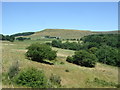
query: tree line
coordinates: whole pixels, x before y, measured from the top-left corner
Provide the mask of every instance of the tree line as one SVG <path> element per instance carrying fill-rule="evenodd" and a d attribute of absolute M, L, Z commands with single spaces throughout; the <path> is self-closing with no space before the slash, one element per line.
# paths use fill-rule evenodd
<path fill-rule="evenodd" d="M 53 40 L 52 43 L 47 43 L 47 44 L 52 46 L 55 47 L 65 49 L 74 50 L 78 51 L 71 57 L 68 57 L 67 60 L 69 62 L 81 65 L 84 65 L 84 67 L 86 62 L 86 66 L 87 65 L 91 67 L 95 66 L 95 62 L 99 62 L 110 65 L 116 66 L 120 66 L 120 60 L 117 58 L 119 58 L 118 56 L 118 52 L 119 54 L 118 50 L 120 47 L 120 42 L 117 41 L 119 41 L 118 34 L 94 34 L 96 35 L 92 35 L 84 36 L 84 37 L 79 40 L 81 41 L 75 42 L 71 42 L 67 41 L 63 43 L 62 42 L 61 40 Z M 77 57 L 78 58 L 75 57 L 78 56 L 80 57 L 79 58 Z M 89 61 L 89 65 L 88 64 Z M 79 55 L 78 54 L 79 52 Z"/>
<path fill-rule="evenodd" d="M 13 35 L 6 35 L 0 34 L 0 40 L 4 40 L 12 42 L 16 39 L 15 38 Z"/>
<path fill-rule="evenodd" d="M 14 42 L 14 40 L 22 41 L 27 40 L 31 40 L 31 38 L 19 37 L 17 37 L 13 35 L 6 35 L 0 34 L 0 40 L 7 41 Z M 16 37 L 16 38 L 15 39 L 15 37 Z"/>
<path fill-rule="evenodd" d="M 17 36 L 26 36 L 34 34 L 36 32 L 25 32 L 21 33 L 17 33 L 12 35 L 16 37 Z"/>

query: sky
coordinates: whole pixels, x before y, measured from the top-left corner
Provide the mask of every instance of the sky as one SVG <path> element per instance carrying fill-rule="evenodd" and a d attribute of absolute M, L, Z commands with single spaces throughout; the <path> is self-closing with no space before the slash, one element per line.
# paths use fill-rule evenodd
<path fill-rule="evenodd" d="M 2 5 L 2 33 L 6 35 L 9 35 L 17 33 L 26 32 L 33 32 L 40 31 L 46 29 L 71 29 L 82 30 L 101 31 L 109 31 L 118 30 L 118 3 L 116 2 L 3 2 Z"/>

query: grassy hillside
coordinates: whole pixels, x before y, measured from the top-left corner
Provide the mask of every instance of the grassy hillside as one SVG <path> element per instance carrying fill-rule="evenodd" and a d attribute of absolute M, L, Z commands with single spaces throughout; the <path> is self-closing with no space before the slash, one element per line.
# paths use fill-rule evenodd
<path fill-rule="evenodd" d="M 45 29 L 45 30 L 37 32 L 32 35 L 29 36 L 33 39 L 39 39 L 41 37 L 47 36 L 56 37 L 60 37 L 62 39 L 78 39 L 86 35 L 89 35 L 94 33 L 95 32 L 88 31 L 76 30 L 62 29 Z"/>
<path fill-rule="evenodd" d="M 95 32 L 87 30 L 78 30 L 64 29 L 44 29 L 46 30 L 39 31 L 34 33 L 34 34 L 27 36 L 25 37 L 29 37 L 34 40 L 42 38 L 45 36 L 58 37 L 60 37 L 62 39 L 79 39 L 84 36 L 94 34 L 99 34 L 102 33 L 102 34 L 106 33 L 104 34 L 109 33 L 118 33 L 118 31 L 114 31 L 104 32 Z"/>
<path fill-rule="evenodd" d="M 26 47 L 30 45 L 30 44 L 36 42 L 43 43 L 46 41 L 29 41 L 17 42 L 19 41 L 11 42 L 7 42 L 5 41 L 1 44 L 3 44 L 2 51 L 2 59 L 3 57 L 2 64 L 2 71 L 3 77 L 2 75 L 3 83 L 3 88 L 17 87 L 21 87 L 23 86 L 18 86 L 10 84 L 8 80 L 5 78 L 5 74 L 9 71 L 8 70 L 12 63 L 18 60 L 20 65 L 20 70 L 24 70 L 24 68 L 34 67 L 38 69 L 42 69 L 45 71 L 45 75 L 49 78 L 51 74 L 52 73 L 60 76 L 62 80 L 62 87 L 69 88 L 93 88 L 112 87 L 116 87 L 110 83 L 118 84 L 118 68 L 113 66 L 106 65 L 98 63 L 97 64 L 95 68 L 91 68 L 83 67 L 70 63 L 66 62 L 66 56 L 73 55 L 74 51 L 70 50 L 66 50 L 57 48 L 52 48 L 57 51 L 57 55 L 58 55 L 56 64 L 55 65 L 51 65 L 40 63 L 26 59 L 25 54 L 27 50 L 26 51 Z M 64 62 L 64 64 L 59 64 L 62 62 Z M 69 70 L 69 72 L 64 71 L 66 70 Z"/>

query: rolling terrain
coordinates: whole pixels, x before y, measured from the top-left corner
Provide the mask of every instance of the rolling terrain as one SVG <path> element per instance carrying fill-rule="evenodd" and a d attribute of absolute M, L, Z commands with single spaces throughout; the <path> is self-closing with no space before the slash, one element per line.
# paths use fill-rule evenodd
<path fill-rule="evenodd" d="M 34 67 L 40 70 L 43 69 L 47 78 L 50 78 L 50 75 L 53 74 L 57 75 L 61 77 L 61 83 L 62 87 L 60 88 L 116 88 L 116 86 L 118 83 L 118 67 L 114 66 L 112 66 L 100 63 L 97 62 L 96 66 L 93 68 L 86 67 L 73 64 L 66 61 L 67 56 L 71 56 L 73 55 L 75 51 L 73 50 L 69 50 L 53 47 L 51 48 L 56 51 L 57 51 L 57 55 L 56 62 L 52 65 L 47 64 L 33 61 L 29 60 L 25 57 L 25 52 L 26 54 L 27 50 L 26 48 L 33 43 L 37 43 L 35 42 L 42 43 L 51 42 L 51 39 L 45 38 L 44 37 L 44 36 L 59 37 L 62 39 L 78 39 L 84 36 L 94 34 L 98 34 L 103 33 L 101 34 L 108 33 L 118 33 L 117 31 L 107 32 L 97 32 L 85 31 L 77 30 L 55 29 L 45 29 L 45 30 L 37 32 L 34 33 L 34 34 L 22 37 L 30 37 L 31 39 L 32 40 L 19 41 L 15 40 L 14 42 L 5 41 L 1 41 L 2 43 L 2 79 L 3 83 L 2 86 L 3 88 L 24 87 L 22 86 L 18 86 L 11 83 L 7 76 L 7 72 L 8 72 L 10 67 L 14 62 L 18 61 L 19 63 L 20 72 L 27 68 L 32 67 Z"/>
<path fill-rule="evenodd" d="M 66 57 L 74 54 L 74 51 L 72 50 L 68 50 L 57 48 L 51 48 L 57 51 L 57 63 L 56 61 L 55 65 L 51 65 L 37 62 L 29 60 L 25 57 L 25 54 L 27 50 L 26 47 L 27 47 L 31 44 L 37 42 L 41 43 L 45 43 L 45 41 L 35 41 L 37 40 L 32 41 L 28 40 L 28 41 L 19 42 L 21 41 L 10 42 L 4 41 L 2 43 L 3 46 L 2 49 L 2 58 L 3 58 L 2 62 L 3 66 L 2 64 L 3 84 L 3 88 L 21 87 L 23 86 L 17 86 L 8 82 L 10 81 L 6 79 L 5 76 L 9 69 L 9 68 L 12 64 L 14 62 L 17 60 L 19 61 L 19 66 L 21 71 L 25 69 L 25 68 L 34 67 L 41 70 L 41 69 L 44 70 L 46 76 L 49 78 L 52 73 L 57 75 L 61 77 L 62 81 L 61 82 L 63 88 L 99 88 L 112 88 L 116 87 L 113 85 L 118 83 L 118 68 L 113 66 L 103 64 L 99 63 L 98 62 L 95 68 L 82 67 L 71 63 L 66 62 Z M 69 72 L 66 72 L 66 70 L 69 70 Z M 63 62 L 63 64 L 60 63 Z M 114 84 L 111 84 L 112 83 Z"/>
<path fill-rule="evenodd" d="M 44 29 L 44 30 L 36 32 L 34 34 L 27 36 L 23 36 L 25 37 L 29 37 L 33 40 L 38 40 L 36 39 L 44 38 L 46 36 L 54 37 L 58 37 L 62 39 L 80 39 L 81 37 L 93 34 L 108 34 L 106 33 L 113 34 L 118 33 L 118 31 L 114 31 L 100 32 L 95 32 L 88 30 L 79 30 L 65 29 Z"/>

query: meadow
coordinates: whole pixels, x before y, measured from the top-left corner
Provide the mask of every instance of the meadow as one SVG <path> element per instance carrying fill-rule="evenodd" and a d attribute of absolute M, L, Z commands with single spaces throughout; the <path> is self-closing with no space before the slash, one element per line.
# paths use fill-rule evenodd
<path fill-rule="evenodd" d="M 62 87 L 60 88 L 115 88 L 118 83 L 118 67 L 107 65 L 99 63 L 97 63 L 97 64 L 94 68 L 90 68 L 76 65 L 71 63 L 66 62 L 66 57 L 69 56 L 73 55 L 75 51 L 71 50 L 67 50 L 58 48 L 52 47 L 52 49 L 57 51 L 57 54 L 56 63 L 53 65 L 46 64 L 29 60 L 25 57 L 25 54 L 27 50 L 26 47 L 28 47 L 30 44 L 38 42 L 40 43 L 51 42 L 51 39 L 50 42 L 47 38 L 47 40 L 34 40 L 16 41 L 14 42 L 2 41 L 2 87 L 5 88 L 17 87 L 21 87 L 23 86 L 19 86 L 12 84 L 9 83 L 8 79 L 6 79 L 6 74 L 8 71 L 11 65 L 16 61 L 20 62 L 19 63 L 19 66 L 21 71 L 25 69 L 25 68 L 34 67 L 41 70 L 41 69 L 44 70 L 46 77 L 49 78 L 52 73 L 57 75 L 60 76 L 62 81 L 61 80 Z M 65 71 L 67 70 L 68 72 Z"/>

